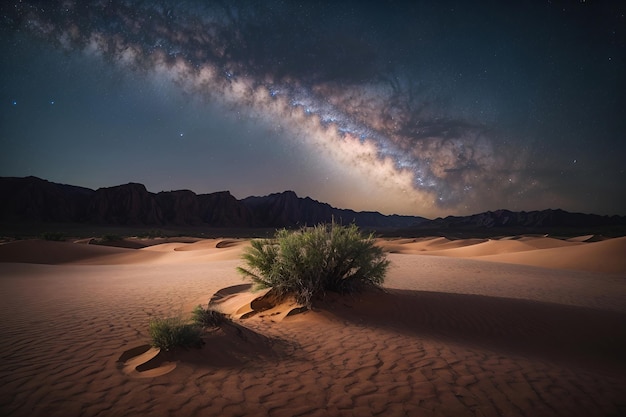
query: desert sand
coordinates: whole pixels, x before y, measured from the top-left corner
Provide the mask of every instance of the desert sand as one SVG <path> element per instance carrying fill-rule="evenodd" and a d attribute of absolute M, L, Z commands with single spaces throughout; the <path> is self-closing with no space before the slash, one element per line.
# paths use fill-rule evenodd
<path fill-rule="evenodd" d="M 378 243 L 388 251 L 391 265 L 384 289 L 346 297 L 329 295 L 304 314 L 286 315 L 294 307 L 286 305 L 245 318 L 256 295 L 236 271 L 247 240 L 219 239 L 167 243 L 149 242 L 139 249 L 117 248 L 70 242 L 20 241 L 0 244 L 0 416 L 581 416 L 617 416 L 626 414 L 626 237 L 597 241 L 583 236 L 565 241 L 548 237 L 515 237 L 495 240 L 430 238 L 385 240 Z M 151 316 L 187 315 L 194 306 L 211 301 L 216 307 L 235 314 L 232 322 L 206 334 L 203 348 L 163 353 L 149 348 L 148 323 Z"/>

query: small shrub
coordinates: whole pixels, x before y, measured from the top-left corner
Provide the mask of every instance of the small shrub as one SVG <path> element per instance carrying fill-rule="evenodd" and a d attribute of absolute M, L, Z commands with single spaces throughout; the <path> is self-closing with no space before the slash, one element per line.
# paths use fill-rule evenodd
<path fill-rule="evenodd" d="M 197 324 L 188 323 L 177 317 L 171 318 L 154 318 L 150 320 L 149 327 L 149 332 L 152 342 L 152 346 L 168 351 L 176 347 L 198 347 L 202 345 L 201 333 L 201 329 Z"/>
<path fill-rule="evenodd" d="M 45 232 L 41 234 L 41 236 L 44 240 L 51 241 L 65 241 L 66 237 L 64 233 L 60 232 Z"/>
<path fill-rule="evenodd" d="M 122 237 L 118 235 L 112 234 L 106 234 L 102 236 L 100 240 L 102 242 L 110 242 L 121 241 L 122 239 Z"/>
<path fill-rule="evenodd" d="M 167 237 L 165 233 L 162 230 L 158 229 L 151 229 L 139 236 L 141 237 L 153 239 L 156 238 L 163 238 Z"/>
<path fill-rule="evenodd" d="M 227 319 L 223 313 L 210 309 L 206 309 L 199 305 L 192 310 L 192 321 L 197 325 L 203 327 L 217 327 Z"/>
<path fill-rule="evenodd" d="M 310 307 L 313 299 L 326 291 L 345 293 L 355 292 L 366 286 L 378 286 L 382 284 L 389 264 L 382 249 L 376 246 L 372 235 L 364 236 L 355 225 L 344 226 L 334 223 L 328 224 L 321 224 L 312 228 L 304 228 L 294 232 L 279 229 L 273 239 L 252 240 L 250 248 L 244 253 L 243 258 L 248 268 L 238 267 L 239 272 L 254 282 L 259 289 L 271 287 L 278 297 L 293 294 L 298 302 Z"/>

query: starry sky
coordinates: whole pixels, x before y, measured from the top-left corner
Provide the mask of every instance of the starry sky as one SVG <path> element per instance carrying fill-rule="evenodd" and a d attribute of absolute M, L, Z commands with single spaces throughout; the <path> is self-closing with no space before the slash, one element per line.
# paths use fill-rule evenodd
<path fill-rule="evenodd" d="M 626 3 L 621 1 L 356 1 L 286 1 L 8 0 L 0 6 L 0 176 L 37 176 L 51 181 L 94 188 L 140 181 L 152 192 L 189 189 L 199 194 L 228 190 L 237 198 L 291 190 L 337 207 L 430 217 L 471 214 L 495 209 L 532 210 L 555 208 L 588 213 L 626 215 Z"/>

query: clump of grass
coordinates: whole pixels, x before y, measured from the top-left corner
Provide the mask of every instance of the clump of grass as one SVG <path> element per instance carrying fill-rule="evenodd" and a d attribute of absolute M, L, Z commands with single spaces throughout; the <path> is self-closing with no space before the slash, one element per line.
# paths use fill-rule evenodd
<path fill-rule="evenodd" d="M 248 267 L 237 267 L 239 272 L 254 282 L 259 289 L 271 287 L 277 296 L 294 295 L 298 302 L 308 307 L 312 305 L 313 299 L 327 291 L 337 292 L 342 294 L 356 292 L 368 286 L 379 286 L 383 283 L 389 263 L 382 248 L 375 246 L 373 235 L 363 235 L 356 225 L 344 226 L 336 224 L 333 220 L 332 224 L 321 224 L 311 228 L 303 228 L 298 231 L 279 230 L 273 239 L 252 240 L 251 246 L 242 256 Z"/>
<path fill-rule="evenodd" d="M 65 241 L 66 237 L 64 233 L 60 232 L 45 232 L 41 234 L 41 238 L 48 241 Z"/>
<path fill-rule="evenodd" d="M 201 329 L 197 324 L 187 322 L 179 317 L 171 317 L 169 318 L 154 318 L 150 320 L 149 327 L 149 334 L 151 338 L 151 346 L 167 351 L 177 347 L 198 347 L 202 346 Z"/>
<path fill-rule="evenodd" d="M 121 241 L 123 238 L 121 236 L 113 234 L 106 234 L 102 236 L 100 240 L 102 242 L 110 242 Z"/>
<path fill-rule="evenodd" d="M 205 309 L 201 305 L 197 305 L 192 312 L 192 321 L 197 325 L 203 327 L 218 327 L 227 320 L 224 314 L 215 310 L 209 308 Z"/>
<path fill-rule="evenodd" d="M 147 231 L 138 235 L 138 237 L 143 238 L 151 238 L 149 239 L 158 238 L 163 238 L 167 237 L 166 233 L 159 229 L 151 229 Z"/>

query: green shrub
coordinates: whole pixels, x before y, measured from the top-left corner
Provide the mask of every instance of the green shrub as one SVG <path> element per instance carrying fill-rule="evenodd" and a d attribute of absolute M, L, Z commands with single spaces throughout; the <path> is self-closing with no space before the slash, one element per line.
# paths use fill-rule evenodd
<path fill-rule="evenodd" d="M 298 302 L 310 307 L 313 299 L 327 291 L 342 293 L 356 292 L 366 286 L 378 286 L 382 284 L 389 264 L 382 249 L 376 246 L 372 235 L 364 236 L 355 225 L 344 226 L 334 223 L 328 224 L 321 224 L 311 228 L 303 228 L 298 231 L 292 232 L 283 229 L 278 231 L 273 239 L 252 240 L 250 248 L 244 253 L 243 258 L 248 268 L 238 267 L 239 272 L 254 282 L 259 289 L 271 287 L 276 294 L 281 297 L 291 294 L 295 296 Z"/>
<path fill-rule="evenodd" d="M 49 241 L 65 241 L 66 237 L 64 233 L 60 232 L 45 232 L 41 234 L 42 239 Z"/>
<path fill-rule="evenodd" d="M 168 236 L 161 230 L 157 229 L 151 229 L 142 233 L 138 234 L 138 237 L 143 238 L 148 238 L 152 239 L 157 238 L 164 238 Z"/>
<path fill-rule="evenodd" d="M 192 310 L 192 321 L 197 325 L 203 327 L 217 327 L 227 319 L 223 313 L 210 309 L 206 309 L 199 305 Z"/>
<path fill-rule="evenodd" d="M 120 241 L 124 239 L 121 236 L 113 234 L 106 234 L 102 236 L 100 240 L 102 242 L 111 242 Z"/>
<path fill-rule="evenodd" d="M 201 333 L 201 329 L 198 325 L 186 322 L 177 316 L 170 318 L 154 318 L 150 320 L 149 327 L 149 332 L 152 342 L 152 346 L 168 351 L 178 346 L 183 347 L 198 347 L 202 345 Z"/>

